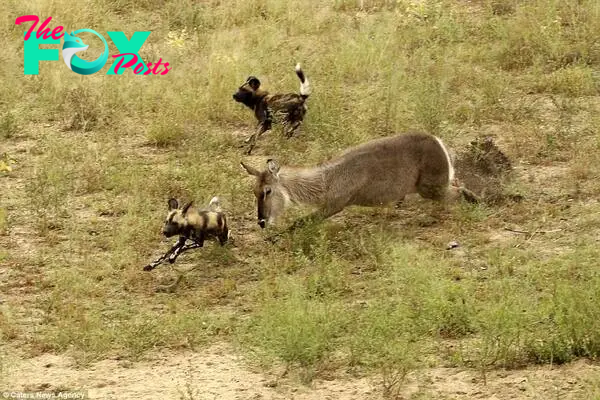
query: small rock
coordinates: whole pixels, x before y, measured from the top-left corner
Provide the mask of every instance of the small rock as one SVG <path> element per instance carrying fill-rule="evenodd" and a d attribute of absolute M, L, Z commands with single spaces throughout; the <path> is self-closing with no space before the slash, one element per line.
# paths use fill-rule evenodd
<path fill-rule="evenodd" d="M 128 368 L 128 369 L 133 367 L 133 362 L 132 362 L 128 360 L 123 360 L 118 363 L 120 368 Z"/>
<path fill-rule="evenodd" d="M 449 242 L 446 248 L 448 250 L 450 250 L 459 247 L 459 243 L 455 241 L 450 241 L 452 242 Z"/>
<path fill-rule="evenodd" d="M 368 306 L 368 302 L 365 300 L 356 300 L 355 303 L 360 306 L 362 307 L 366 307 Z"/>
<path fill-rule="evenodd" d="M 274 388 L 278 386 L 278 382 L 275 380 L 271 380 L 264 383 L 265 388 L 266 387 Z"/>

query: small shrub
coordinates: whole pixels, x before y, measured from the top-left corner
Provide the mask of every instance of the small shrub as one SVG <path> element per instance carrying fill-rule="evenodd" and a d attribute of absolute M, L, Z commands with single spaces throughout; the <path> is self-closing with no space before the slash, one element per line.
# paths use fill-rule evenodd
<path fill-rule="evenodd" d="M 560 94 L 571 97 L 575 97 L 593 95 L 598 93 L 597 83 L 592 70 L 586 66 L 575 65 L 569 67 L 563 68 L 543 77 L 535 87 L 537 92 L 548 92 L 554 94 Z"/>
<path fill-rule="evenodd" d="M 7 212 L 5 208 L 0 208 L 0 235 L 6 234 L 8 230 L 8 219 Z"/>
<path fill-rule="evenodd" d="M 177 144 L 184 138 L 185 134 L 184 128 L 180 123 L 170 119 L 162 119 L 152 124 L 147 133 L 147 138 L 151 144 L 161 147 L 166 147 Z"/>
<path fill-rule="evenodd" d="M 4 114 L 0 116 L 0 137 L 8 139 L 14 136 L 18 131 L 18 125 L 16 119 L 13 114 L 9 112 Z"/>
<path fill-rule="evenodd" d="M 101 102 L 101 96 L 85 87 L 78 87 L 73 89 L 67 90 L 64 96 L 63 103 L 60 107 L 63 115 L 63 121 L 62 128 L 67 131 L 76 130 L 90 131 L 95 128 L 102 126 L 107 122 L 108 116 L 104 114 Z"/>

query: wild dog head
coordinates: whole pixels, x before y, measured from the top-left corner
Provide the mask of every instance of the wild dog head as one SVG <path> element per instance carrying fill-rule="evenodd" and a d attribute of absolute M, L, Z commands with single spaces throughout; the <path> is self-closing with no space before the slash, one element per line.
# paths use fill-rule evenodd
<path fill-rule="evenodd" d="M 243 104 L 250 108 L 254 108 L 255 104 L 259 101 L 259 97 L 257 95 L 257 91 L 259 90 L 261 83 L 259 79 L 254 76 L 250 76 L 238 89 L 236 93 L 233 94 L 233 98 L 234 100 Z"/>
<path fill-rule="evenodd" d="M 163 234 L 167 237 L 184 234 L 188 229 L 189 224 L 186 216 L 193 203 L 193 201 L 188 202 L 184 207 L 180 209 L 178 200 L 172 198 L 168 200 L 168 208 L 169 212 L 165 221 L 163 228 Z"/>

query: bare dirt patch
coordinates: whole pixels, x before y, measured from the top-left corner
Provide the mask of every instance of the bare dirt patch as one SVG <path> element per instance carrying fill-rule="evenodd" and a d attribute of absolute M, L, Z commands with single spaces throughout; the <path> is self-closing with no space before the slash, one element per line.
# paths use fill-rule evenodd
<path fill-rule="evenodd" d="M 312 400 L 323 399 L 356 400 L 382 399 L 382 381 L 365 377 L 338 377 L 332 380 L 314 380 L 309 387 L 285 376 L 281 369 L 263 373 L 252 367 L 244 357 L 238 355 L 230 346 L 218 343 L 200 352 L 162 352 L 145 361 L 136 362 L 114 359 L 103 360 L 83 369 L 78 369 L 69 357 L 46 354 L 27 360 L 17 360 L 10 362 L 4 387 L 16 391 L 44 391 L 87 390 L 90 399 L 132 398 L 141 399 L 266 399 L 281 400 L 285 399 Z M 534 367 L 520 370 L 495 370 L 483 375 L 477 371 L 458 368 L 432 368 L 411 372 L 398 390 L 398 399 L 434 398 L 439 399 L 585 399 L 592 397 L 590 386 L 600 381 L 600 366 L 582 360 L 567 365 Z"/>
<path fill-rule="evenodd" d="M 142 399 L 166 398 L 171 399 L 321 399 L 373 399 L 378 398 L 368 379 L 325 381 L 314 382 L 311 387 L 302 386 L 276 376 L 257 372 L 247 366 L 243 357 L 238 356 L 228 345 L 216 345 L 197 353 L 161 353 L 149 361 L 138 362 L 134 363 L 122 360 L 103 360 L 85 369 L 76 369 L 68 357 L 47 354 L 27 360 L 16 361 L 10 370 L 5 387 L 18 391 L 87 390 L 90 398 L 95 399 L 115 398 Z"/>

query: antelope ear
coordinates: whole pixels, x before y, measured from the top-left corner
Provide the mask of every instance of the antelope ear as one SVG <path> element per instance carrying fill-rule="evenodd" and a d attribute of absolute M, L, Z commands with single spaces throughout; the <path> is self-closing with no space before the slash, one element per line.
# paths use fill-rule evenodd
<path fill-rule="evenodd" d="M 250 166 L 245 164 L 244 162 L 240 162 L 240 164 L 246 171 L 249 175 L 258 176 L 260 176 L 260 172 L 256 169 Z"/>
<path fill-rule="evenodd" d="M 192 206 L 193 202 L 193 200 L 189 202 L 183 207 L 182 212 L 183 215 L 187 215 L 186 214 L 191 206 Z"/>
<path fill-rule="evenodd" d="M 177 200 L 178 199 L 172 198 L 168 200 L 168 204 L 169 210 L 177 209 L 179 205 Z"/>
<path fill-rule="evenodd" d="M 276 160 L 272 159 L 268 159 L 267 162 L 267 168 L 270 173 L 275 177 L 278 177 L 278 172 L 279 174 L 280 167 Z"/>

